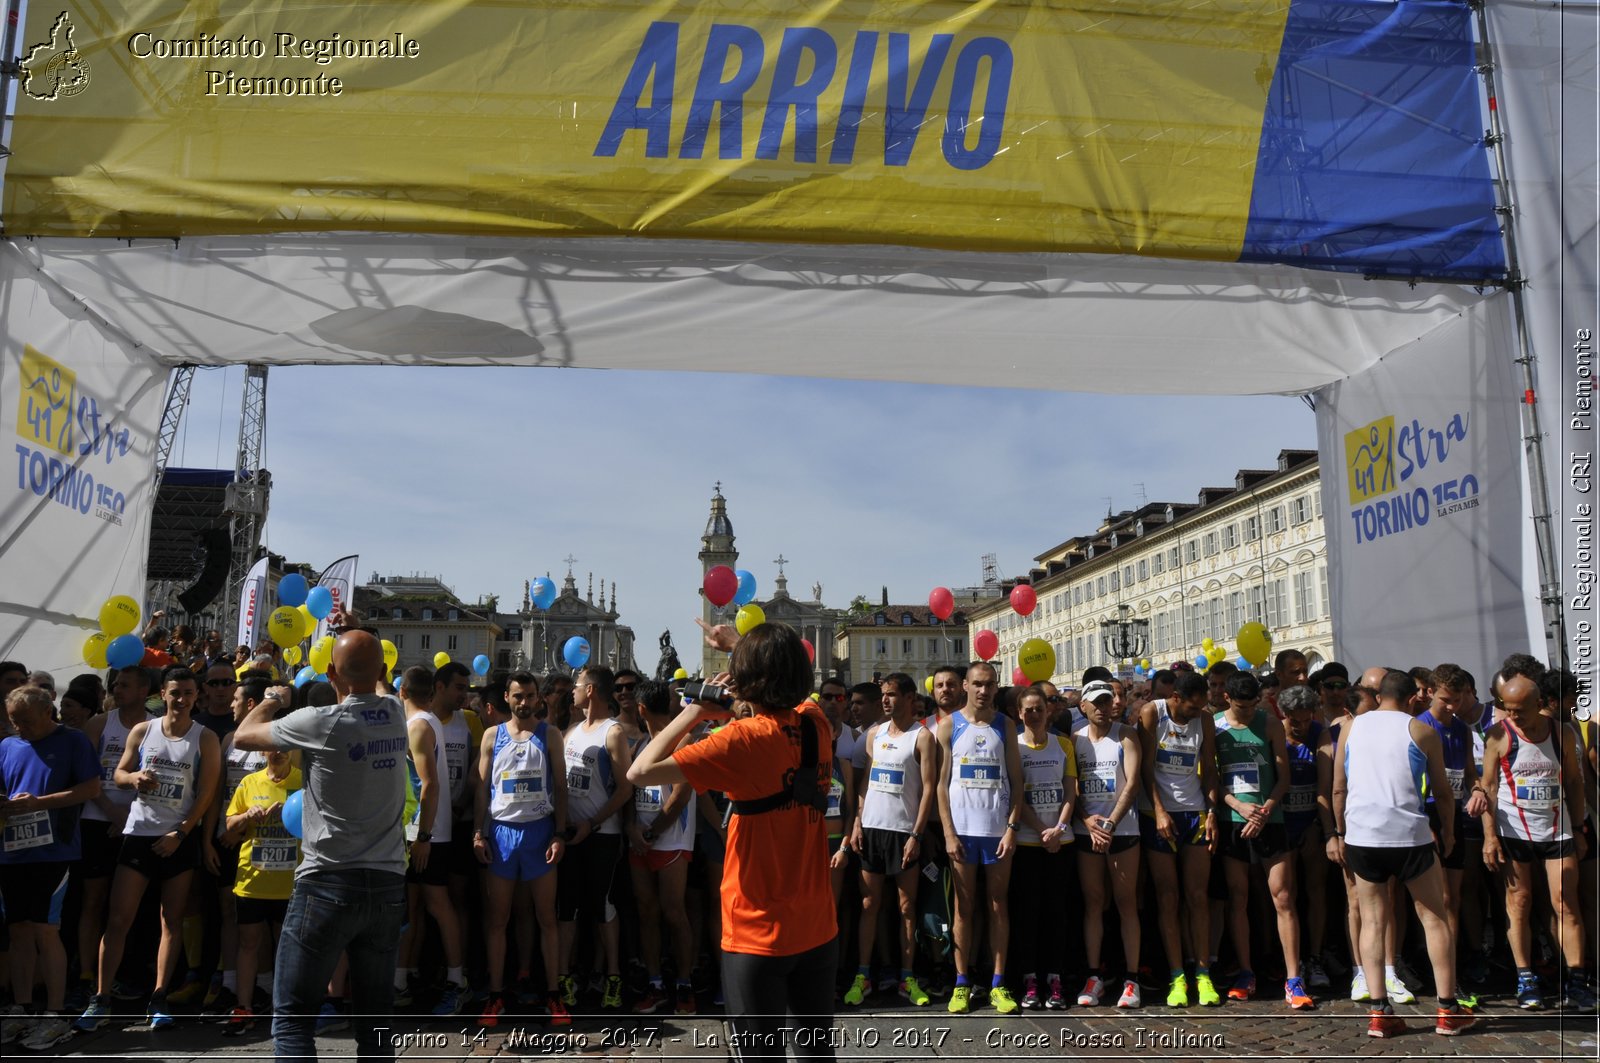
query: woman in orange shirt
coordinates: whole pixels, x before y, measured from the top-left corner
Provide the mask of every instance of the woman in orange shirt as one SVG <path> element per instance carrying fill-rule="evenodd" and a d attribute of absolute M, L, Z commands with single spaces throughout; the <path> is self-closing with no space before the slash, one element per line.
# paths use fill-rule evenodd
<path fill-rule="evenodd" d="M 812 688 L 812 668 L 800 636 L 786 625 L 759 624 L 733 646 L 726 689 L 755 710 L 748 717 L 734 720 L 725 704 L 695 700 L 641 750 L 627 776 L 636 786 L 688 782 L 696 791 L 721 790 L 733 801 L 722 883 L 723 988 L 741 1060 L 784 1059 L 787 1044 L 801 1060 L 833 1060 L 833 1001 L 837 929 L 829 875 L 829 853 L 823 816 L 830 779 L 831 727 L 819 709 L 806 699 Z M 706 721 L 731 721 L 700 741 L 676 750 L 683 736 Z M 708 631 L 708 643 L 726 649 L 733 632 L 721 627 Z M 799 769 L 808 753 L 813 767 L 803 774 Z"/>

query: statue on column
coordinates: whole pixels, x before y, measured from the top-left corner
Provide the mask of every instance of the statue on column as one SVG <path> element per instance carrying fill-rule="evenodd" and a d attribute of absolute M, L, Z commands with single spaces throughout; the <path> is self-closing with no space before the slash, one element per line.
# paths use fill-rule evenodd
<path fill-rule="evenodd" d="M 660 655 L 658 664 L 655 674 L 655 680 L 662 682 L 667 682 L 671 680 L 678 669 L 682 667 L 679 657 L 672 641 L 670 629 L 663 632 L 659 639 Z"/>

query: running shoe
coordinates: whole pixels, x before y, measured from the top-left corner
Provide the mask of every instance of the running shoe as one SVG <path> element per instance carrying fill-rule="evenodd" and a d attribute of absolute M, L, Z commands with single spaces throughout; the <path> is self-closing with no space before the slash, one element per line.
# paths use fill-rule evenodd
<path fill-rule="evenodd" d="M 115 979 L 112 985 L 111 994 L 112 998 L 119 1001 L 134 1001 L 144 998 L 147 994 L 142 989 Z"/>
<path fill-rule="evenodd" d="M 1440 1035 L 1451 1036 L 1459 1035 L 1476 1024 L 1477 1019 L 1469 1010 L 1458 1003 L 1452 1007 L 1438 1007 L 1436 1015 L 1435 1032 Z"/>
<path fill-rule="evenodd" d="M 1097 1006 L 1101 1003 L 1106 990 L 1105 981 L 1098 975 L 1090 975 L 1087 979 L 1077 998 L 1077 1004 L 1084 1007 Z"/>
<path fill-rule="evenodd" d="M 72 1025 L 65 1019 L 59 1016 L 52 1016 L 38 1020 L 22 1040 L 21 1047 L 33 1051 L 42 1051 L 47 1050 L 71 1038 L 75 1034 Z"/>
<path fill-rule="evenodd" d="M 1353 972 L 1349 997 L 1353 1002 L 1370 1001 L 1370 991 L 1366 979 L 1364 969 L 1358 965 Z"/>
<path fill-rule="evenodd" d="M 455 982 L 447 981 L 443 990 L 433 1010 L 434 1016 L 448 1016 L 457 1014 L 461 1010 L 465 987 Z"/>
<path fill-rule="evenodd" d="M 930 1000 L 929 994 L 923 990 L 915 977 L 909 977 L 898 983 L 898 993 L 901 998 L 914 1006 L 921 1007 L 929 1006 Z"/>
<path fill-rule="evenodd" d="M 506 1010 L 506 1003 L 503 993 L 491 992 L 481 1013 L 478 1020 L 480 1026 L 487 1027 L 494 1027 L 498 1025 L 501 1016 Z"/>
<path fill-rule="evenodd" d="M 1027 975 L 1024 981 L 1025 991 L 1020 1003 L 1021 1008 L 1028 1010 L 1039 1010 L 1042 1006 L 1042 1001 L 1039 991 L 1038 980 L 1035 975 Z"/>
<path fill-rule="evenodd" d="M 1298 977 L 1285 979 L 1285 999 L 1292 1010 L 1309 1010 L 1315 1008 L 1315 1003 L 1307 989 L 1302 978 Z"/>
<path fill-rule="evenodd" d="M 1321 962 L 1315 956 L 1306 959 L 1303 965 L 1306 985 L 1314 989 L 1328 989 L 1331 985 L 1331 981 Z"/>
<path fill-rule="evenodd" d="M 1369 1025 L 1367 1033 L 1369 1037 L 1385 1039 L 1398 1036 L 1406 1031 L 1406 1026 L 1403 1020 L 1386 1007 L 1379 1009 L 1373 1009 L 1369 1011 Z"/>
<path fill-rule="evenodd" d="M 1180 973 L 1173 978 L 1166 997 L 1166 1006 L 1176 1008 L 1186 1008 L 1190 1006 L 1189 990 L 1187 977 Z"/>
<path fill-rule="evenodd" d="M 344 1031 L 350 1028 L 350 1023 L 344 1008 L 330 998 L 324 1001 L 320 1009 L 315 1028 L 315 1035 L 326 1035 Z"/>
<path fill-rule="evenodd" d="M 694 989 L 691 983 L 679 982 L 675 988 L 675 997 L 674 1008 L 675 1014 L 683 1016 L 691 1016 L 699 1013 Z"/>
<path fill-rule="evenodd" d="M 1241 971 L 1227 991 L 1227 995 L 1230 1000 L 1247 1001 L 1255 994 L 1257 986 L 1254 974 L 1248 971 Z"/>
<path fill-rule="evenodd" d="M 1582 1014 L 1593 1014 L 1597 1009 L 1596 995 L 1585 978 L 1569 978 L 1562 1003 L 1563 1009 Z"/>
<path fill-rule="evenodd" d="M 957 1014 L 968 1013 L 971 1009 L 971 986 L 961 985 L 953 988 L 948 1006 L 948 1012 Z"/>
<path fill-rule="evenodd" d="M 66 992 L 65 1005 L 69 1011 L 81 1012 L 87 1006 L 94 993 L 94 986 L 91 980 L 84 978 L 73 979 L 73 986 Z"/>
<path fill-rule="evenodd" d="M 1129 979 L 1124 982 L 1123 990 L 1115 1006 L 1120 1009 L 1129 1009 L 1141 1007 L 1142 1003 L 1140 987 L 1137 981 L 1133 979 Z"/>
<path fill-rule="evenodd" d="M 1061 980 L 1059 976 L 1051 975 L 1048 982 L 1049 993 L 1045 1001 L 1045 1007 L 1049 1010 L 1064 1010 L 1066 1006 Z"/>
<path fill-rule="evenodd" d="M 208 986 L 202 1005 L 202 1011 L 215 1011 L 223 993 L 226 992 L 220 974 L 213 976 Z M 231 1009 L 222 1009 L 226 1011 Z"/>
<path fill-rule="evenodd" d="M 843 1000 L 845 1004 L 852 1006 L 860 1006 L 871 989 L 868 977 L 858 973 L 854 978 L 851 985 L 844 995 Z"/>
<path fill-rule="evenodd" d="M 1018 1012 L 1019 1004 L 1005 986 L 995 986 L 989 990 L 989 1002 L 997 1012 L 1004 1015 Z"/>
<path fill-rule="evenodd" d="M 186 1008 L 199 1003 L 203 1000 L 207 987 L 207 983 L 203 981 L 192 971 L 189 976 L 181 986 L 168 994 L 168 1002 L 171 1006 Z"/>
<path fill-rule="evenodd" d="M 241 1003 L 233 991 L 222 986 L 219 993 L 203 1006 L 202 1019 L 226 1023 L 230 1021 L 235 1010 Z M 246 1006 L 243 1010 L 250 1011 Z"/>
<path fill-rule="evenodd" d="M 1458 1004 L 1470 1010 L 1478 1009 L 1480 1001 L 1476 994 L 1463 991 L 1458 986 L 1457 995 Z"/>
<path fill-rule="evenodd" d="M 561 1002 L 568 1008 L 576 1006 L 577 1000 L 577 982 L 572 976 L 563 974 L 558 977 L 558 983 Z"/>
<path fill-rule="evenodd" d="M 559 993 L 552 993 L 548 998 L 547 1003 L 551 1026 L 568 1026 L 572 1025 L 573 1020 L 566 1004 Z"/>
<path fill-rule="evenodd" d="M 1517 983 L 1516 995 L 1518 1007 L 1527 1010 L 1541 1010 L 1544 1006 L 1544 998 L 1540 981 L 1536 974 L 1519 975 Z"/>
<path fill-rule="evenodd" d="M 233 1037 L 240 1036 L 253 1028 L 255 1024 L 255 1016 L 249 1009 L 241 1006 L 236 1006 L 232 1010 L 222 1031 L 222 1036 Z"/>
<path fill-rule="evenodd" d="M 897 989 L 899 982 L 898 974 L 891 970 L 886 970 L 880 973 L 875 989 L 880 993 L 888 993 L 893 992 Z"/>
<path fill-rule="evenodd" d="M 91 1000 L 87 1008 L 74 1023 L 76 1030 L 91 1031 L 97 1030 L 106 1025 L 110 1018 L 110 999 L 104 995 L 96 995 Z"/>
<path fill-rule="evenodd" d="M 147 1014 L 147 1023 L 150 1029 L 154 1030 L 168 1028 L 175 1025 L 175 1020 L 168 1010 L 169 1006 L 168 997 L 164 991 L 157 991 L 151 995 L 148 1005 Z"/>
<path fill-rule="evenodd" d="M 652 1014 L 664 1008 L 670 1003 L 663 985 L 652 983 L 647 986 L 644 994 L 635 1004 L 632 1010 L 634 1014 Z"/>
<path fill-rule="evenodd" d="M 1196 1000 L 1199 1005 L 1205 1007 L 1219 1006 L 1223 1000 L 1217 991 L 1209 973 L 1196 973 L 1195 978 Z"/>
<path fill-rule="evenodd" d="M 619 1010 L 622 1005 L 622 978 L 618 975 L 608 975 L 605 980 L 602 1000 L 601 1004 L 603 1009 L 610 1010 Z"/>
<path fill-rule="evenodd" d="M 1415 995 L 1397 975 L 1386 975 L 1385 980 L 1386 992 L 1389 1000 L 1396 1004 L 1407 1004 L 1415 1002 Z"/>
<path fill-rule="evenodd" d="M 404 984 L 395 988 L 394 995 L 394 1005 L 398 1007 L 409 1007 L 414 1004 L 416 989 L 416 979 L 408 974 L 404 980 Z"/>
<path fill-rule="evenodd" d="M 21 1005 L 12 1005 L 8 1010 L 0 1027 L 0 1044 L 13 1044 L 29 1034 L 37 1021 L 35 1017 L 25 1012 Z"/>

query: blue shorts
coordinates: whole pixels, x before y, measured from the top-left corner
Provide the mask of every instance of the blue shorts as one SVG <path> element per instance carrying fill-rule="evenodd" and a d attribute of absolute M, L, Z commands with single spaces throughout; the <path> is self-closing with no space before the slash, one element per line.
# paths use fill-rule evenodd
<path fill-rule="evenodd" d="M 1285 813 L 1284 820 L 1288 847 L 1291 851 L 1299 849 L 1303 842 L 1307 831 L 1318 822 L 1318 815 L 1314 812 L 1298 814 Z"/>
<path fill-rule="evenodd" d="M 1001 862 L 997 851 L 1002 836 L 968 836 L 958 835 L 963 861 L 969 864 L 989 865 Z"/>
<path fill-rule="evenodd" d="M 491 852 L 491 858 L 488 870 L 498 877 L 514 881 L 532 881 L 551 871 L 552 867 L 544 857 L 553 837 L 553 815 L 541 819 L 526 823 L 506 823 L 493 820 L 487 838 Z"/>
<path fill-rule="evenodd" d="M 1207 844 L 1206 833 L 1207 812 L 1203 810 L 1168 812 L 1174 823 L 1174 831 L 1178 844 L 1188 846 L 1203 846 Z M 1179 852 L 1177 846 L 1166 842 L 1157 832 L 1155 815 L 1151 812 L 1140 811 L 1139 816 L 1139 825 L 1143 849 L 1174 856 Z"/>

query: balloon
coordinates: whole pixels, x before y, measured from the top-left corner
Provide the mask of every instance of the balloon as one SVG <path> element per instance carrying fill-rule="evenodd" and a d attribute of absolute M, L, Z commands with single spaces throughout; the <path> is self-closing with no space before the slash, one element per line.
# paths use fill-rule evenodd
<path fill-rule="evenodd" d="M 949 620 L 954 610 L 954 597 L 952 591 L 948 588 L 942 586 L 934 588 L 930 593 L 928 600 L 930 612 L 941 621 Z"/>
<path fill-rule="evenodd" d="M 133 632 L 137 628 L 141 615 L 138 603 L 132 598 L 126 595 L 118 595 L 108 599 L 102 606 L 99 612 L 100 629 L 111 639 Z"/>
<path fill-rule="evenodd" d="M 111 640 L 104 632 L 97 632 L 87 638 L 83 647 L 83 659 L 91 668 L 102 669 L 109 667 L 106 654 L 108 646 Z"/>
<path fill-rule="evenodd" d="M 529 592 L 531 601 L 539 610 L 547 610 L 557 597 L 557 589 L 553 581 L 546 577 L 539 577 L 531 582 Z"/>
<path fill-rule="evenodd" d="M 318 674 L 314 667 L 308 665 L 301 668 L 296 674 L 294 678 L 294 682 L 297 687 L 303 686 L 308 683 L 316 679 Z"/>
<path fill-rule="evenodd" d="M 802 643 L 806 651 L 811 662 L 815 664 L 816 652 L 814 645 L 807 639 L 802 639 Z"/>
<path fill-rule="evenodd" d="M 296 609 L 288 606 L 280 606 L 272 611 L 268 618 L 267 628 L 269 636 L 279 647 L 285 647 L 299 642 L 301 638 L 300 627 L 301 619 Z"/>
<path fill-rule="evenodd" d="M 747 570 L 736 570 L 737 588 L 732 600 L 735 605 L 743 606 L 753 601 L 757 591 L 756 576 Z"/>
<path fill-rule="evenodd" d="M 924 684 L 925 692 L 931 695 L 933 692 L 934 680 L 932 675 L 930 675 L 925 678 Z"/>
<path fill-rule="evenodd" d="M 1142 668 L 1148 671 L 1151 670 L 1152 664 L 1151 660 L 1145 657 L 1140 663 Z"/>
<path fill-rule="evenodd" d="M 398 661 L 398 650 L 394 643 L 388 640 L 382 640 L 381 645 L 386 666 L 392 673 Z"/>
<path fill-rule="evenodd" d="M 433 658 L 433 662 L 435 669 L 442 668 L 452 661 L 448 653 L 444 651 L 438 651 Z"/>
<path fill-rule="evenodd" d="M 1044 640 L 1036 638 L 1030 638 L 1021 644 L 1018 655 L 1019 669 L 1029 682 L 1041 682 L 1049 679 L 1056 671 L 1056 656 L 1053 646 Z"/>
<path fill-rule="evenodd" d="M 106 647 L 105 657 L 109 667 L 118 669 L 136 666 L 143 660 L 145 649 L 143 641 L 137 634 L 122 634 L 110 640 Z"/>
<path fill-rule="evenodd" d="M 295 609 L 299 617 L 299 640 L 304 640 L 314 633 L 318 624 L 317 618 L 311 615 L 303 603 Z"/>
<path fill-rule="evenodd" d="M 293 608 L 302 605 L 307 599 L 309 588 L 304 576 L 297 573 L 289 573 L 282 577 L 277 588 L 277 596 L 280 605 Z"/>
<path fill-rule="evenodd" d="M 1135 665 L 1134 671 L 1136 675 L 1142 678 L 1146 675 L 1146 671 L 1143 665 Z"/>
<path fill-rule="evenodd" d="M 674 680 L 687 680 L 689 675 L 686 669 L 681 666 L 674 671 L 672 678 Z"/>
<path fill-rule="evenodd" d="M 1210 663 L 1205 655 L 1201 654 L 1196 656 L 1193 662 L 1196 668 L 1202 672 L 1206 671 L 1209 667 Z"/>
<path fill-rule="evenodd" d="M 1239 669 L 1248 671 L 1251 667 L 1248 661 L 1243 656 L 1239 656 L 1235 661 L 1236 665 Z"/>
<path fill-rule="evenodd" d="M 303 812 L 304 790 L 297 790 L 289 795 L 284 801 L 281 812 L 281 817 L 285 827 L 290 834 L 297 838 L 303 838 Z"/>
<path fill-rule="evenodd" d="M 1263 665 L 1271 655 L 1272 641 L 1270 633 L 1264 625 L 1259 622 L 1252 621 L 1241 626 L 1237 636 L 1237 645 L 1239 652 L 1252 666 Z"/>
<path fill-rule="evenodd" d="M 1212 637 L 1207 637 L 1202 640 L 1201 647 L 1203 651 L 1209 652 L 1214 646 L 1214 641 Z"/>
<path fill-rule="evenodd" d="M 1033 612 L 1037 604 L 1037 595 L 1033 588 L 1026 584 L 1019 584 L 1012 589 L 1010 596 L 1010 601 L 1013 608 L 1019 615 L 1026 616 Z"/>
<path fill-rule="evenodd" d="M 334 603 L 332 593 L 326 587 L 318 586 L 310 589 L 307 595 L 305 603 L 307 611 L 314 617 L 319 620 L 325 619 L 332 611 Z"/>
<path fill-rule="evenodd" d="M 738 590 L 738 578 L 734 570 L 724 565 L 718 565 L 706 571 L 702 585 L 706 598 L 715 606 L 720 607 L 725 606 L 731 602 Z"/>
<path fill-rule="evenodd" d="M 282 652 L 282 658 L 285 664 L 291 666 L 298 664 L 302 658 L 302 653 L 299 646 L 296 644 L 284 648 Z"/>
<path fill-rule="evenodd" d="M 1207 651 L 1206 655 L 1208 666 L 1217 664 L 1226 658 L 1226 651 L 1225 647 L 1218 645 L 1214 645 Z"/>
<path fill-rule="evenodd" d="M 981 629 L 973 635 L 972 641 L 973 649 L 980 659 L 986 661 L 992 658 L 998 651 L 998 637 L 993 631 L 986 629 Z"/>
<path fill-rule="evenodd" d="M 1028 679 L 1021 667 L 1014 667 L 1012 675 L 1012 685 L 1018 687 L 1023 687 L 1028 685 Z"/>
<path fill-rule="evenodd" d="M 325 672 L 331 661 L 333 642 L 332 638 L 324 635 L 324 638 L 317 641 L 311 648 L 307 658 L 310 665 L 316 672 Z"/>
<path fill-rule="evenodd" d="M 760 606 L 753 604 L 749 604 L 740 607 L 735 618 L 735 628 L 741 636 L 747 634 L 757 626 L 766 622 L 766 617 Z"/>
<path fill-rule="evenodd" d="M 589 661 L 591 650 L 590 645 L 586 639 L 580 636 L 573 636 L 566 641 L 563 647 L 563 658 L 570 668 L 575 670 L 583 667 Z"/>
<path fill-rule="evenodd" d="M 491 662 L 487 655 L 480 654 L 475 657 L 473 661 L 472 666 L 474 673 L 479 676 L 484 676 L 488 674 Z"/>

